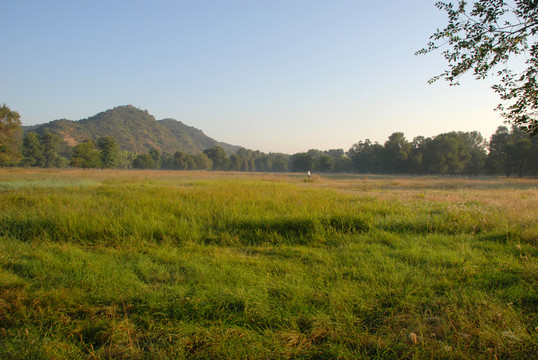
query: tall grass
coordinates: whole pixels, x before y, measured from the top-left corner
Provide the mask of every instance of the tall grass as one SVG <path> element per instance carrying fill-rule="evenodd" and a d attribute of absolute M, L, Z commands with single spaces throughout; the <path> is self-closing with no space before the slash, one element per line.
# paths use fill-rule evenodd
<path fill-rule="evenodd" d="M 141 358 L 430 358 L 531 358 L 538 350 L 536 241 L 538 237 L 538 193 L 536 180 L 421 178 L 365 177 L 315 178 L 306 183 L 303 176 L 246 174 L 121 171 L 18 171 L 0 172 L 0 358 Z M 51 182 L 62 180 L 59 186 L 50 186 Z"/>

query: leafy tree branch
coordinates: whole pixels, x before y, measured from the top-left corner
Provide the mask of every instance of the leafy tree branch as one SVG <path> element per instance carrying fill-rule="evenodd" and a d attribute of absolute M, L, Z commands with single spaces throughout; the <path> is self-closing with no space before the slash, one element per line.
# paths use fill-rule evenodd
<path fill-rule="evenodd" d="M 536 36 L 538 32 L 538 0 L 517 0 L 513 1 L 495 0 L 480 0 L 469 3 L 462 0 L 455 4 L 451 2 L 437 2 L 435 7 L 447 13 L 448 23 L 445 28 L 437 30 L 430 38 L 431 40 L 426 47 L 416 52 L 417 55 L 426 54 L 446 47 L 442 54 L 447 62 L 447 69 L 439 75 L 433 77 L 429 80 L 429 84 L 443 78 L 453 85 L 458 85 L 460 77 L 471 70 L 475 78 L 482 79 L 492 75 L 498 77 L 500 82 L 492 87 L 498 93 L 502 101 L 497 107 L 507 121 L 516 125 L 532 136 L 538 134 L 538 84 L 536 80 L 538 69 L 538 47 Z M 512 58 L 522 56 L 525 60 L 525 69 L 516 72 L 508 67 L 508 61 Z M 497 66 L 504 66 L 500 70 Z"/>

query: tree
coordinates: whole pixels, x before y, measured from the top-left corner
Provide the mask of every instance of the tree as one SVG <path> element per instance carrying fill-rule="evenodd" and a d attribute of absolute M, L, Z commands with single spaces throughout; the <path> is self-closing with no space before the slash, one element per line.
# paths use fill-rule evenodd
<path fill-rule="evenodd" d="M 190 154 L 186 154 L 186 157 L 187 169 L 190 170 L 196 169 L 196 162 L 194 158 L 195 157 Z"/>
<path fill-rule="evenodd" d="M 530 175 L 534 175 L 538 173 L 538 136 L 531 139 L 517 126 L 513 126 L 510 132 L 507 127 L 501 126 L 497 130 L 491 137 L 489 144 L 489 153 L 487 159 L 487 169 L 490 174 L 502 174 L 509 176 L 514 173 L 521 177 L 523 174 Z"/>
<path fill-rule="evenodd" d="M 441 74 L 430 79 L 430 84 L 443 77 L 452 84 L 456 86 L 462 74 L 471 71 L 478 80 L 493 75 L 500 78 L 500 83 L 492 87 L 506 104 L 500 104 L 497 108 L 508 121 L 518 126 L 532 136 L 538 134 L 538 83 L 536 79 L 538 74 L 538 46 L 535 36 L 538 32 L 538 0 L 517 0 L 513 2 L 498 0 L 477 0 L 469 7 L 467 1 L 459 0 L 456 7 L 453 3 L 437 2 L 436 7 L 447 12 L 449 24 L 442 30 L 438 30 L 431 36 L 426 48 L 420 50 L 415 54 L 426 54 L 444 46 L 448 47 L 442 54 L 448 63 L 448 68 Z M 520 56 L 525 59 L 525 68 L 517 72 L 511 70 L 507 67 L 508 59 Z M 497 65 L 507 66 L 502 69 L 495 69 Z"/>
<path fill-rule="evenodd" d="M 308 153 L 298 153 L 294 155 L 292 168 L 293 167 L 293 172 L 305 172 L 313 168 L 314 160 L 312 156 Z"/>
<path fill-rule="evenodd" d="M 164 150 L 161 154 L 160 162 L 161 164 L 161 169 L 172 169 L 174 168 L 173 163 L 174 156 L 171 154 L 165 151 Z"/>
<path fill-rule="evenodd" d="M 255 166 L 257 171 L 262 172 L 268 172 L 272 170 L 272 159 L 271 157 L 264 154 L 259 154 L 257 158 L 255 160 Z"/>
<path fill-rule="evenodd" d="M 229 160 L 227 155 L 223 148 L 219 146 L 215 146 L 204 150 L 204 154 L 206 154 L 208 158 L 212 161 L 214 171 L 215 170 L 226 170 L 228 167 L 228 162 Z"/>
<path fill-rule="evenodd" d="M 241 165 L 240 170 L 243 171 L 249 171 L 249 165 L 248 158 L 244 157 L 241 157 Z"/>
<path fill-rule="evenodd" d="M 335 163 L 334 172 L 341 172 L 339 173 L 348 172 L 352 172 L 352 166 L 353 168 L 352 160 L 348 157 L 346 155 L 342 155 L 337 159 L 335 159 Z"/>
<path fill-rule="evenodd" d="M 383 167 L 384 152 L 385 151 L 383 146 L 377 143 L 372 144 L 370 140 L 367 138 L 364 142 L 360 141 L 352 146 L 348 152 L 348 154 L 356 171 L 363 173 L 380 173 Z"/>
<path fill-rule="evenodd" d="M 58 165 L 59 157 L 58 153 L 61 143 L 61 139 L 59 135 L 51 133 L 47 130 L 44 134 L 41 135 L 40 139 L 43 150 L 43 167 L 49 168 L 50 167 L 55 167 Z"/>
<path fill-rule="evenodd" d="M 409 172 L 415 174 L 419 174 L 424 173 L 423 160 L 423 153 L 424 147 L 423 145 L 426 139 L 424 136 L 416 136 L 413 140 L 411 144 L 411 150 L 409 155 L 408 164 L 408 168 Z"/>
<path fill-rule="evenodd" d="M 317 149 L 311 149 L 309 150 L 308 150 L 307 154 L 309 154 L 313 159 L 315 162 L 323 153 L 323 152 Z"/>
<path fill-rule="evenodd" d="M 23 143 L 22 154 L 23 155 L 22 164 L 24 166 L 41 166 L 43 161 L 43 149 L 41 144 L 37 133 L 30 131 L 25 134 L 23 139 Z"/>
<path fill-rule="evenodd" d="M 133 162 L 133 167 L 139 169 L 151 169 L 155 168 L 155 163 L 154 158 L 148 153 L 144 153 L 146 154 L 140 154 L 136 156 Z"/>
<path fill-rule="evenodd" d="M 115 139 L 111 137 L 107 136 L 108 137 L 102 137 L 98 139 L 97 144 L 100 149 L 100 157 L 101 163 L 104 168 L 111 168 L 119 166 L 120 162 L 120 149 Z"/>
<path fill-rule="evenodd" d="M 241 170 L 242 164 L 242 159 L 239 155 L 235 154 L 232 154 L 229 159 L 230 160 L 229 165 L 229 169 L 238 171 Z"/>
<path fill-rule="evenodd" d="M 120 167 L 125 169 L 130 168 L 131 168 L 134 160 L 136 156 L 135 154 L 130 152 L 126 150 L 122 150 L 121 152 L 120 150 Z"/>
<path fill-rule="evenodd" d="M 194 167 L 194 161 L 190 155 L 186 153 L 179 151 L 178 151 L 173 154 L 172 166 L 173 164 L 172 168 L 182 170 L 186 170 Z"/>
<path fill-rule="evenodd" d="M 515 126 L 512 130 L 510 137 L 505 147 L 506 158 L 507 164 L 506 168 L 511 172 L 517 173 L 518 177 L 522 177 L 523 173 L 531 164 L 533 157 L 531 151 L 531 139 L 524 135 L 522 131 Z"/>
<path fill-rule="evenodd" d="M 283 154 L 276 154 L 273 163 L 272 171 L 279 172 L 287 172 L 288 170 L 288 156 Z"/>
<path fill-rule="evenodd" d="M 401 132 L 395 132 L 389 136 L 388 140 L 384 144 L 385 154 L 385 159 L 384 164 L 386 168 L 385 171 L 389 173 L 402 173 L 407 172 L 407 163 L 412 146 L 405 138 L 404 134 Z"/>
<path fill-rule="evenodd" d="M 464 143 L 467 150 L 470 155 L 470 159 L 466 165 L 464 173 L 470 175 L 478 175 L 484 173 L 485 164 L 487 156 L 486 147 L 486 143 L 480 132 L 473 131 L 471 132 L 459 132 L 459 134 Z"/>
<path fill-rule="evenodd" d="M 323 154 L 331 156 L 334 160 L 340 159 L 341 157 L 345 155 L 344 150 L 342 149 L 331 149 L 327 151 L 323 151 Z"/>
<path fill-rule="evenodd" d="M 238 155 L 241 159 L 241 163 L 240 170 L 243 171 L 248 171 L 250 170 L 249 165 L 249 160 L 252 155 L 252 151 L 244 148 L 240 148 L 236 151 L 236 155 Z"/>
<path fill-rule="evenodd" d="M 448 175 L 457 175 L 462 174 L 464 170 L 471 158 L 471 155 L 468 151 L 462 138 L 459 133 L 453 132 L 438 135 L 432 139 L 427 139 L 423 144 L 424 148 L 423 157 L 423 165 L 428 173 Z"/>
<path fill-rule="evenodd" d="M 248 160 L 248 168 L 250 172 L 255 172 L 256 170 L 256 166 L 254 157 L 250 157 Z"/>
<path fill-rule="evenodd" d="M 79 144 L 74 147 L 70 163 L 71 166 L 85 168 L 97 168 L 102 166 L 100 155 L 99 151 L 96 150 L 94 145 L 92 141 L 88 141 Z"/>
<path fill-rule="evenodd" d="M 334 170 L 335 164 L 334 160 L 331 156 L 323 154 L 324 155 L 320 155 L 316 162 L 316 169 L 320 171 L 321 172 L 330 172 Z"/>
<path fill-rule="evenodd" d="M 159 169 L 161 164 L 160 165 L 160 160 L 161 154 L 159 150 L 155 148 L 151 148 L 149 151 L 149 155 L 150 155 L 152 159 L 154 164 L 153 167 Z"/>
<path fill-rule="evenodd" d="M 21 141 L 21 124 L 19 112 L 9 110 L 11 109 L 4 104 L 0 108 L 0 166 L 16 164 L 20 159 L 21 155 L 19 150 Z"/>
<path fill-rule="evenodd" d="M 528 168 L 531 174 L 536 175 L 534 176 L 538 175 L 538 137 L 534 136 L 531 140 L 531 145 L 530 154 L 531 158 L 529 167 Z"/>
<path fill-rule="evenodd" d="M 491 136 L 489 144 L 489 152 L 486 164 L 487 169 L 488 173 L 493 174 L 500 174 L 504 173 L 509 177 L 509 171 L 506 166 L 507 166 L 506 159 L 506 145 L 509 141 L 510 135 L 508 128 L 504 126 L 499 126 L 494 134 Z"/>
<path fill-rule="evenodd" d="M 208 158 L 208 156 L 204 153 L 199 153 L 193 157 L 193 159 L 195 163 L 195 168 L 197 169 L 204 170 L 208 170 L 212 168 L 212 160 Z"/>

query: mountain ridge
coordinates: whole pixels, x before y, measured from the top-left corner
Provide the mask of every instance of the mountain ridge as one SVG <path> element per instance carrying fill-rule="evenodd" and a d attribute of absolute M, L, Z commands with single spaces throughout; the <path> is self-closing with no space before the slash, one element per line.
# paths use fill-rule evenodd
<path fill-rule="evenodd" d="M 88 140 L 95 141 L 102 136 L 110 136 L 116 139 L 121 149 L 136 153 L 143 153 L 154 147 L 162 152 L 173 153 L 177 151 L 193 154 L 202 152 L 206 149 L 215 146 L 221 146 L 229 154 L 235 153 L 240 147 L 215 140 L 207 135 L 201 130 L 187 125 L 180 121 L 170 118 L 158 120 L 146 110 L 142 110 L 130 105 L 124 105 L 103 111 L 87 118 L 78 120 L 58 119 L 47 123 L 30 126 L 23 126 L 23 131 L 34 131 L 41 135 L 47 131 L 59 135 L 66 145 L 71 147 Z"/>

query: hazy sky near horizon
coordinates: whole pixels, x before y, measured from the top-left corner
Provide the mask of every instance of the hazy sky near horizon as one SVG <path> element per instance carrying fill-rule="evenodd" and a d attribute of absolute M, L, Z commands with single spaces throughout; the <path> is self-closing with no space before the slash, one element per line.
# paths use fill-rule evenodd
<path fill-rule="evenodd" d="M 446 24 L 446 15 L 434 7 L 436 0 L 381 1 L 341 0 L 200 0 L 184 1 L 94 0 L 90 1 L 58 0 L 0 0 L 0 37 L 3 49 L 0 59 L 0 102 L 19 112 L 24 125 L 39 124 L 62 118 L 79 120 L 116 106 L 130 104 L 148 111 L 158 119 L 173 118 L 200 129 L 217 140 L 266 152 L 296 153 L 313 148 L 323 150 L 341 148 L 347 151 L 355 143 L 366 138 L 383 143 L 392 132 L 401 131 L 409 141 L 418 135 L 431 136 L 450 131 L 480 131 L 487 139 L 504 121 L 494 109 L 500 100 L 491 89 L 492 80 L 478 81 L 467 75 L 456 88 L 443 81 L 428 86 L 429 78 L 442 72 L 446 65 L 440 52 L 419 57 L 413 54 L 425 45 L 433 32 Z"/>

